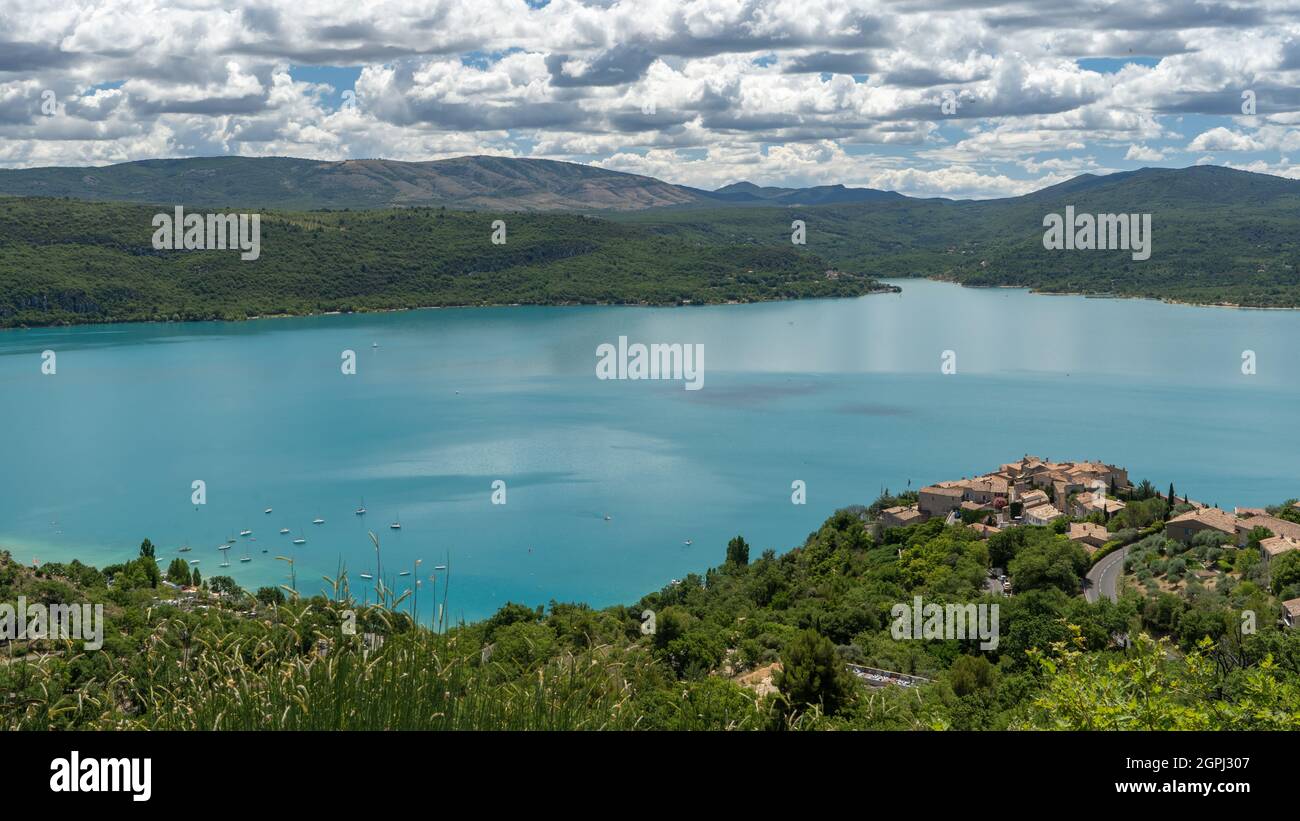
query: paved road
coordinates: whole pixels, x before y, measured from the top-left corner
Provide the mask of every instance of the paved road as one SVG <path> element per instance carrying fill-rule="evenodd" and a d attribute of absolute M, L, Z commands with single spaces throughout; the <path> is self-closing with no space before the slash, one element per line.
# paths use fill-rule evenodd
<path fill-rule="evenodd" d="M 1130 547 L 1125 547 L 1105 557 L 1087 572 L 1087 583 L 1084 589 L 1086 599 L 1090 602 L 1097 602 L 1100 595 L 1104 595 L 1112 601 L 1117 601 L 1117 594 L 1116 587 L 1123 570 L 1123 561 Z"/>

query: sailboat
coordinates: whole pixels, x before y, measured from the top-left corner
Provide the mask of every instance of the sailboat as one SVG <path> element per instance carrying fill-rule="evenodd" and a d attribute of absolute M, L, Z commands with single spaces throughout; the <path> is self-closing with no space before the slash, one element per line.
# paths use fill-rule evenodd
<path fill-rule="evenodd" d="M 270 507 L 269 507 L 264 510 L 265 515 L 266 514 L 271 514 L 274 510 Z"/>
<path fill-rule="evenodd" d="M 405 570 L 398 573 L 399 576 L 409 576 L 412 572 L 408 570 Z"/>
<path fill-rule="evenodd" d="M 246 530 L 241 530 L 239 535 L 242 537 L 246 537 L 251 535 L 252 531 L 248 529 L 244 529 Z"/>
<path fill-rule="evenodd" d="M 294 539 L 292 544 L 298 545 L 306 543 L 306 539 L 300 535 L 299 537 Z"/>
<path fill-rule="evenodd" d="M 288 534 L 290 532 L 289 528 L 281 528 L 278 532 L 282 535 Z"/>
<path fill-rule="evenodd" d="M 359 576 L 363 579 L 369 580 L 373 579 L 373 575 L 368 573 L 360 573 Z"/>
<path fill-rule="evenodd" d="M 686 546 L 690 546 L 693 544 L 693 540 L 689 539 L 687 539 L 682 543 Z"/>
<path fill-rule="evenodd" d="M 323 524 L 325 520 L 320 517 L 318 517 L 313 520 L 312 524 L 318 525 Z"/>
<path fill-rule="evenodd" d="M 400 512 L 394 522 L 390 524 L 390 529 L 397 530 L 401 530 L 402 526 L 400 522 Z"/>
<path fill-rule="evenodd" d="M 364 504 L 364 496 L 361 500 L 361 505 L 354 511 L 355 515 L 361 516 L 366 514 L 367 510 Z"/>
<path fill-rule="evenodd" d="M 192 566 L 194 565 L 198 565 L 201 561 L 198 559 L 192 559 L 194 560 L 190 560 L 189 564 Z"/>
<path fill-rule="evenodd" d="M 244 556 L 240 558 L 240 563 L 246 563 L 251 562 L 252 558 L 250 555 L 245 554 Z"/>

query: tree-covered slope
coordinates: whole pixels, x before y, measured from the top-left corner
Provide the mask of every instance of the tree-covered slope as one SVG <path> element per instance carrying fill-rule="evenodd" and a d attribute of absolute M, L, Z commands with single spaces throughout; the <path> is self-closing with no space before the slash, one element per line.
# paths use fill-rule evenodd
<path fill-rule="evenodd" d="M 692 243 L 632 226 L 570 214 L 498 214 L 419 209 L 305 213 L 269 212 L 261 214 L 260 259 L 243 261 L 238 251 L 158 251 L 152 245 L 154 207 L 48 199 L 0 199 L 0 326 L 109 321 L 225 318 L 238 319 L 256 315 L 459 305 L 608 303 L 672 304 L 859 295 L 881 287 L 865 277 L 825 277 L 826 262 L 791 247 Z M 493 221 L 506 222 L 506 242 L 492 243 Z"/>

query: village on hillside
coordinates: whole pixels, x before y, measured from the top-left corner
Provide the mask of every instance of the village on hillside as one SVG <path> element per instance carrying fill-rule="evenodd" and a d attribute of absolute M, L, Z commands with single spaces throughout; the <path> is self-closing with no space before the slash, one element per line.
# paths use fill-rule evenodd
<path fill-rule="evenodd" d="M 1095 559 L 1116 548 L 1114 525 L 1135 495 L 1164 498 L 1169 504 L 1170 514 L 1162 527 L 1165 537 L 1190 545 L 1201 532 L 1220 534 L 1217 541 L 1226 547 L 1245 548 L 1256 545 L 1266 566 L 1283 554 L 1300 548 L 1300 524 L 1258 508 L 1237 507 L 1232 513 L 1190 499 L 1156 491 L 1148 485 L 1140 490 L 1130 483 L 1127 469 L 1099 462 L 1055 462 L 1027 454 L 1020 461 L 1002 464 L 995 472 L 927 485 L 914 494 L 915 502 L 885 508 L 879 512 L 878 526 L 883 529 L 902 527 L 941 518 L 949 525 L 965 524 L 983 538 L 1018 525 L 1052 527 Z M 1300 597 L 1282 602 L 1281 620 L 1288 628 L 1300 623 Z M 1291 504 L 1300 511 L 1300 501 Z"/>

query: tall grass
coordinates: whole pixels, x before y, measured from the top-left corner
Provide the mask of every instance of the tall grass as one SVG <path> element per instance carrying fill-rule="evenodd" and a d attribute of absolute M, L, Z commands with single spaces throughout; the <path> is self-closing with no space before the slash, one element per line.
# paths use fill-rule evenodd
<path fill-rule="evenodd" d="M 261 666 L 236 653 L 204 653 L 177 687 L 151 693 L 148 715 L 125 725 L 149 729 L 420 730 L 486 729 L 511 730 L 612 729 L 630 724 L 621 708 L 627 697 L 627 684 L 591 659 L 567 664 L 548 663 L 521 680 L 501 680 L 492 667 L 458 651 L 455 640 L 422 630 L 388 639 L 378 651 L 365 653 L 360 646 L 336 647 L 323 658 L 298 656 Z"/>
<path fill-rule="evenodd" d="M 521 668 L 482 660 L 477 644 L 454 632 L 444 635 L 411 624 L 408 615 L 373 606 L 357 611 L 358 628 L 375 629 L 386 639 L 376 650 L 359 635 L 342 635 L 343 612 L 355 605 L 345 600 L 320 607 L 294 602 L 274 609 L 269 620 L 246 621 L 209 617 L 192 633 L 193 620 L 177 615 L 159 621 L 146 638 L 143 651 L 132 658 L 110 658 L 100 653 L 75 654 L 70 645 L 63 657 L 0 660 L 0 727 L 11 729 L 82 728 L 188 730 L 289 730 L 620 729 L 634 726 L 630 684 L 603 647 Z M 90 662 L 103 670 L 91 677 L 71 672 Z"/>

